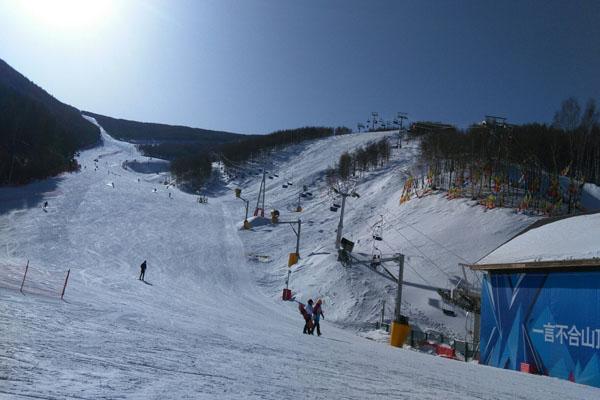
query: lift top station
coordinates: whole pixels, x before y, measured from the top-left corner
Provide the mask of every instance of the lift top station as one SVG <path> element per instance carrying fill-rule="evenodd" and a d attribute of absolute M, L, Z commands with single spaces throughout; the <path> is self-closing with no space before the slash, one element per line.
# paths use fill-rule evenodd
<path fill-rule="evenodd" d="M 338 252 L 338 260 L 346 267 L 357 265 L 363 266 L 375 273 L 397 284 L 397 291 L 395 304 L 394 319 L 391 326 L 390 345 L 396 347 L 401 347 L 410 333 L 410 328 L 407 317 L 401 314 L 401 306 L 403 279 L 404 261 L 404 254 L 399 254 L 383 255 L 374 260 L 372 255 L 364 253 L 353 253 L 354 243 L 346 238 L 342 238 Z M 397 277 L 386 267 L 391 263 L 396 263 L 398 266 L 398 275 Z"/>

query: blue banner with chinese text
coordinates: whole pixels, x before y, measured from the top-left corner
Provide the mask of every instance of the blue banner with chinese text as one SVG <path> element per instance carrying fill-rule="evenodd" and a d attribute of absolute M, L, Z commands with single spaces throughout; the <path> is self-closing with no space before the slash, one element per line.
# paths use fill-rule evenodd
<path fill-rule="evenodd" d="M 570 380 L 580 383 L 600 387 L 600 271 L 574 272 L 488 273 L 483 281 L 482 296 L 480 363 L 519 371 L 521 363 L 528 363 L 538 373 Z"/>

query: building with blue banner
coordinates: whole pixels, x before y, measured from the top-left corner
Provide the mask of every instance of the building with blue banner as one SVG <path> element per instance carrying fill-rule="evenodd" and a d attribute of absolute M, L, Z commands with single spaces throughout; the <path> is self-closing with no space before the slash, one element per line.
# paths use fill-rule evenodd
<path fill-rule="evenodd" d="M 501 368 L 525 371 L 565 379 L 584 384 L 600 387 L 600 213 L 569 218 L 536 227 L 525 232 L 503 245 L 471 267 L 475 270 L 486 271 L 482 283 L 481 300 L 480 363 Z"/>

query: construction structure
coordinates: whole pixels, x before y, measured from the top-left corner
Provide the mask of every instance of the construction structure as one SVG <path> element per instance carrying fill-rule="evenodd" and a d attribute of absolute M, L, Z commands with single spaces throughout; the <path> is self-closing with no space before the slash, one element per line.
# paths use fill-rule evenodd
<path fill-rule="evenodd" d="M 469 267 L 485 273 L 482 285 L 481 306 L 480 363 L 496 367 L 551 376 L 600 387 L 600 214 L 590 214 L 555 220 L 529 228 Z"/>

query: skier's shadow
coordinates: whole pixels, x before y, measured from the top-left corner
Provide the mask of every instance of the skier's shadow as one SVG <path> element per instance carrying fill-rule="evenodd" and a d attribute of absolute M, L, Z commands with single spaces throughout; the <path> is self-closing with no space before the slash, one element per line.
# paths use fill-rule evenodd
<path fill-rule="evenodd" d="M 144 280 L 141 281 L 147 285 L 153 286 L 153 284 L 148 282 Z"/>

